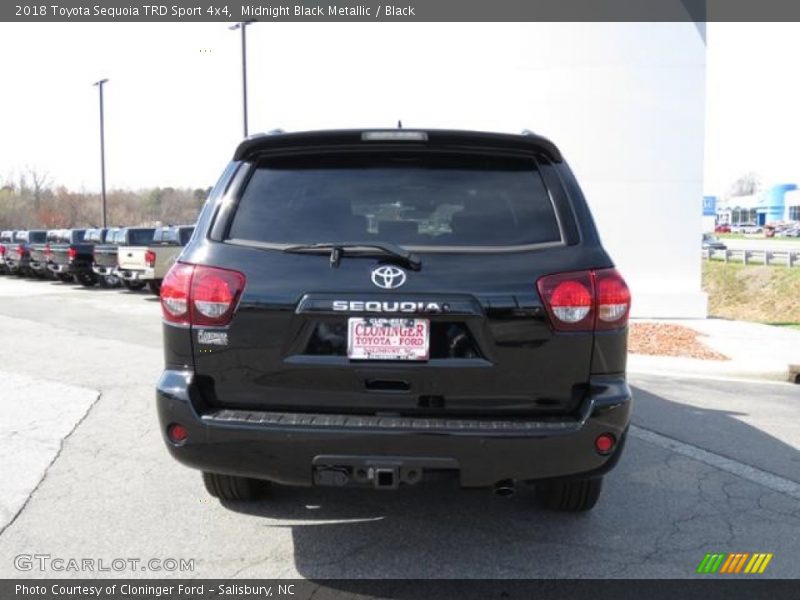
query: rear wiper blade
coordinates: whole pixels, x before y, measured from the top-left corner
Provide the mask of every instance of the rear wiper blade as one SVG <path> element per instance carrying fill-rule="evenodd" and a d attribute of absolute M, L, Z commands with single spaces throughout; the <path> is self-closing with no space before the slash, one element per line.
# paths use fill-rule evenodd
<path fill-rule="evenodd" d="M 330 252 L 331 266 L 337 266 L 341 257 L 350 251 L 360 249 L 377 250 L 384 254 L 400 261 L 413 270 L 419 270 L 421 266 L 421 260 L 417 255 L 394 243 L 381 241 L 369 241 L 365 242 L 349 242 L 302 244 L 288 246 L 282 250 L 288 253 L 319 252 Z"/>

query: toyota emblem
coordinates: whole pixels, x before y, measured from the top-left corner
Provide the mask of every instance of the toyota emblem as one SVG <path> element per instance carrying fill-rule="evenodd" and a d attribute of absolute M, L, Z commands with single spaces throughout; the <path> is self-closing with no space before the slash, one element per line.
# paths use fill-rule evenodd
<path fill-rule="evenodd" d="M 406 280 L 406 273 L 401 269 L 397 267 L 389 265 L 384 265 L 373 269 L 371 275 L 372 282 L 377 286 L 384 289 L 394 289 L 403 285 Z"/>

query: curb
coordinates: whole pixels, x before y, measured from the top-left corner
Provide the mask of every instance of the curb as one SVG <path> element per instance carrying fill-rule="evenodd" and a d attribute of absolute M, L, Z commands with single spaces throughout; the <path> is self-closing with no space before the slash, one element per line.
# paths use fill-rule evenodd
<path fill-rule="evenodd" d="M 678 357 L 629 354 L 627 372 L 634 374 L 647 374 L 669 376 L 715 377 L 728 379 L 759 380 L 770 382 L 793 383 L 799 383 L 797 379 L 800 375 L 800 365 L 794 365 L 786 364 L 780 367 L 773 363 L 759 366 L 755 366 L 751 363 L 744 363 L 736 361 L 715 361 Z"/>

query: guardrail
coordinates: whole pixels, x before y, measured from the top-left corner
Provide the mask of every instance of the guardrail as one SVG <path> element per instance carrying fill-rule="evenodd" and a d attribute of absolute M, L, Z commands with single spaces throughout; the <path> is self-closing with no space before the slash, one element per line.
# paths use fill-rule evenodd
<path fill-rule="evenodd" d="M 751 264 L 774 265 L 778 265 L 790 267 L 800 266 L 800 252 L 794 251 L 774 250 L 728 249 L 724 250 L 716 249 L 702 249 L 702 255 L 705 260 L 720 260 L 726 262 L 740 262 L 746 265 Z"/>

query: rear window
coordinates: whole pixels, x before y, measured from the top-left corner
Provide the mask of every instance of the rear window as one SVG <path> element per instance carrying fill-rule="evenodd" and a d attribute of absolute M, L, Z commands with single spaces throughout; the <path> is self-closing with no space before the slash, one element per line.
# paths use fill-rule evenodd
<path fill-rule="evenodd" d="M 228 238 L 280 244 L 327 242 L 387 241 L 407 246 L 518 246 L 562 241 L 552 201 L 533 160 L 505 158 L 397 155 L 393 156 L 355 156 L 273 160 L 259 165 L 249 180 L 231 223 Z"/>
<path fill-rule="evenodd" d="M 179 242 L 181 246 L 187 245 L 191 238 L 194 231 L 194 227 L 187 227 L 185 228 L 181 228 L 177 231 L 179 231 Z"/>
<path fill-rule="evenodd" d="M 44 243 L 46 240 L 47 232 L 43 230 L 38 230 L 34 231 L 28 231 L 28 242 L 33 244 L 34 243 Z"/>
<path fill-rule="evenodd" d="M 86 231 L 84 239 L 86 242 L 90 242 L 99 243 L 103 241 L 104 233 L 103 229 L 91 229 Z"/>
<path fill-rule="evenodd" d="M 161 228 L 157 228 L 154 232 L 152 243 L 156 244 L 171 244 L 175 243 L 175 235 L 172 227 L 165 227 Z"/>
<path fill-rule="evenodd" d="M 129 235 L 128 244 L 132 246 L 137 246 L 150 245 L 153 241 L 155 229 L 130 229 L 128 231 Z"/>

